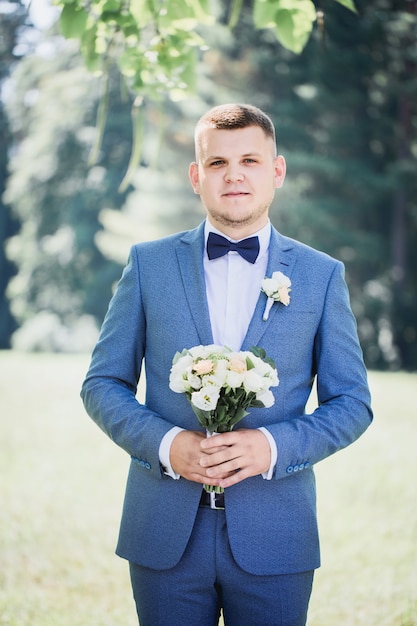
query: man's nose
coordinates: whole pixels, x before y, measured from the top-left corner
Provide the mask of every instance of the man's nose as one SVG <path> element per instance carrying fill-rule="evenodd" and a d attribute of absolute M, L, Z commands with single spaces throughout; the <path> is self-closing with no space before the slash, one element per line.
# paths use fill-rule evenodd
<path fill-rule="evenodd" d="M 226 182 L 230 183 L 237 182 L 241 182 L 244 178 L 244 174 L 240 166 L 236 165 L 229 165 L 226 170 L 225 177 Z"/>

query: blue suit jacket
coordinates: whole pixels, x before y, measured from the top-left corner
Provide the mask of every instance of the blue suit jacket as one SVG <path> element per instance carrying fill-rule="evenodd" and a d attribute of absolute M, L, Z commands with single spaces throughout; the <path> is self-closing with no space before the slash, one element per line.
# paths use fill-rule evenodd
<path fill-rule="evenodd" d="M 372 418 L 367 380 L 343 273 L 343 265 L 326 255 L 281 235 L 272 228 L 267 276 L 279 270 L 291 278 L 292 285 L 290 306 L 274 303 L 267 321 L 262 319 L 267 296 L 261 292 L 242 349 L 260 345 L 276 363 L 281 384 L 274 389 L 275 403 L 270 409 L 253 409 L 238 426 L 248 428 L 267 427 L 277 442 L 278 458 L 273 478 L 268 481 L 257 475 L 227 489 L 225 495 L 228 534 L 234 558 L 244 570 L 257 574 L 295 573 L 319 567 L 319 547 L 316 517 L 314 465 L 359 437 L 368 426 Z M 199 426 L 185 395 L 172 392 L 168 384 L 173 355 L 184 348 L 213 343 L 203 273 L 204 228 L 202 223 L 197 229 L 133 247 L 129 261 L 110 304 L 82 391 L 86 410 L 104 431 L 132 457 L 127 485 L 117 553 L 128 560 L 156 569 L 171 568 L 180 560 L 191 534 L 203 486 L 183 479 L 173 480 L 165 475 L 160 466 L 158 452 L 161 439 L 174 425 L 198 431 Z M 320 406 L 310 415 L 304 413 L 315 375 Z M 146 401 L 140 405 L 135 396 L 143 361 L 146 375 Z"/>

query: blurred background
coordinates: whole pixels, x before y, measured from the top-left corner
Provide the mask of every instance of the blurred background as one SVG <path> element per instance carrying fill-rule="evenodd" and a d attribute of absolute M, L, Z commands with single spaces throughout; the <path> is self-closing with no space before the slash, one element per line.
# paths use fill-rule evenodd
<path fill-rule="evenodd" d="M 182 98 L 150 97 L 140 100 L 141 150 L 137 165 L 126 180 L 132 146 L 132 104 L 136 95 L 123 86 L 119 72 L 109 62 L 106 98 L 107 110 L 103 124 L 103 76 L 86 64 L 77 39 L 63 38 L 57 21 L 60 9 L 40 0 L 27 5 L 20 0 L 0 0 L 0 348 L 28 351 L 77 352 L 90 351 L 131 244 L 198 225 L 204 215 L 187 179 L 188 164 L 193 158 L 193 126 L 202 113 L 214 105 L 230 101 L 249 102 L 266 110 L 276 124 L 278 151 L 287 157 L 288 177 L 271 210 L 271 221 L 280 231 L 343 260 L 367 366 L 377 370 L 417 370 L 417 9 L 415 0 L 356 0 L 357 14 L 330 0 L 315 3 L 324 13 L 299 55 L 280 44 L 271 30 L 253 28 L 252 2 L 244 1 L 234 30 L 227 28 L 231 2 L 212 2 L 216 22 L 201 26 L 205 43 L 196 56 L 194 91 Z M 101 145 L 96 144 L 100 125 L 104 130 Z"/>

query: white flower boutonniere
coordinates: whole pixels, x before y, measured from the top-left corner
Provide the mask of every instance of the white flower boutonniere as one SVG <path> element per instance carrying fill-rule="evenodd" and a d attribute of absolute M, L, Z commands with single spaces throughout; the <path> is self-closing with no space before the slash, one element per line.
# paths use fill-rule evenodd
<path fill-rule="evenodd" d="M 290 295 L 289 295 L 291 284 L 290 279 L 281 272 L 279 271 L 273 273 L 271 278 L 265 278 L 261 284 L 261 289 L 268 297 L 263 317 L 264 322 L 268 319 L 270 310 L 274 302 L 279 302 L 286 306 L 288 306 L 290 302 Z"/>

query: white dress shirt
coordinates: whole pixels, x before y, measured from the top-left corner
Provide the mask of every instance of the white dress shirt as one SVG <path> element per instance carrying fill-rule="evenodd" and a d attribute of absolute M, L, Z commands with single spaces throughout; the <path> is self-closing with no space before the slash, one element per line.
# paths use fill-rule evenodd
<path fill-rule="evenodd" d="M 238 252 L 232 250 L 223 256 L 213 260 L 209 260 L 206 249 L 204 253 L 204 271 L 207 297 L 214 345 L 227 346 L 236 351 L 240 350 L 259 297 L 261 281 L 265 278 L 267 265 L 271 226 L 269 220 L 267 225 L 258 232 L 250 236 L 258 236 L 260 248 L 258 258 L 253 265 L 242 258 Z M 170 447 L 174 438 L 182 429 L 178 427 L 174 427 L 166 434 L 161 443 L 159 451 L 160 460 L 168 475 L 174 478 L 179 478 L 170 465 L 169 456 Z M 271 479 L 277 458 L 277 450 L 275 442 L 268 430 L 263 427 L 259 429 L 265 434 L 270 444 L 271 452 L 271 462 L 269 470 L 262 475 L 266 479 Z M 211 225 L 207 218 L 205 225 L 205 243 L 210 232 L 214 232 L 224 236 L 224 234 Z"/>

